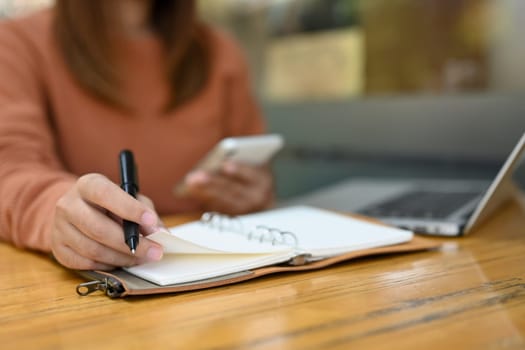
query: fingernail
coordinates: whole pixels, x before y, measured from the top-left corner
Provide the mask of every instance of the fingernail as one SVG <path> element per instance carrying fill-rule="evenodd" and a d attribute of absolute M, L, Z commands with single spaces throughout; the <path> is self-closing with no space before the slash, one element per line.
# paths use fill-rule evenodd
<path fill-rule="evenodd" d="M 141 218 L 141 223 L 146 226 L 152 226 L 157 224 L 157 219 L 156 215 L 148 211 L 144 212 Z"/>
<path fill-rule="evenodd" d="M 163 255 L 163 251 L 161 247 L 153 246 L 149 248 L 147 252 L 147 257 L 148 261 L 160 261 Z"/>
<path fill-rule="evenodd" d="M 159 226 L 143 226 L 143 229 L 147 236 L 148 235 L 153 234 L 162 230 Z"/>

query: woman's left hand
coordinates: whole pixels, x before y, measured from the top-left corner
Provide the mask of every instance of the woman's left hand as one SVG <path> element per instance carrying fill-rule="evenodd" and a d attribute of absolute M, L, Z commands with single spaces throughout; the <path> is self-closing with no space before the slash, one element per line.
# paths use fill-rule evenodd
<path fill-rule="evenodd" d="M 230 162 L 226 162 L 219 172 L 211 174 L 202 170 L 198 170 L 188 175 L 185 180 L 185 194 L 197 199 L 203 203 L 204 210 L 211 211 L 215 211 L 231 215 L 236 215 L 265 209 L 272 205 L 274 200 L 274 187 L 273 176 L 268 166 L 256 166 Z"/>

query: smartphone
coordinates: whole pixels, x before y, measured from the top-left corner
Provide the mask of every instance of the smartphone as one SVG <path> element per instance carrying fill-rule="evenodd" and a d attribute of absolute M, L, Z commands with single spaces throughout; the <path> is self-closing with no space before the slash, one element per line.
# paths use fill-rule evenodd
<path fill-rule="evenodd" d="M 270 161 L 275 154 L 283 147 L 284 143 L 283 137 L 278 134 L 267 134 L 263 135 L 236 137 L 229 137 L 222 140 L 201 160 L 193 170 L 201 169 L 210 172 L 217 172 L 225 161 L 232 160 L 241 163 L 256 165 L 262 165 Z M 174 192 L 177 195 L 183 195 L 185 192 L 184 182 L 175 185 Z"/>
<path fill-rule="evenodd" d="M 219 170 L 222 165 L 225 161 L 230 160 L 241 163 L 253 165 L 261 165 L 266 163 L 271 160 L 274 155 L 283 147 L 284 143 L 283 137 L 278 134 L 266 134 L 262 135 L 237 137 L 229 137 L 222 140 L 198 163 L 195 169 L 200 169 L 211 172 L 215 172 Z"/>

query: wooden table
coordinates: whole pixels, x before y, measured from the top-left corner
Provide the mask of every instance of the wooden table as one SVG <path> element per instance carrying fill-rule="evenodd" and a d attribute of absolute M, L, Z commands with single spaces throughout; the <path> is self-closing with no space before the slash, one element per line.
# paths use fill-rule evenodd
<path fill-rule="evenodd" d="M 362 259 L 315 272 L 276 275 L 231 286 L 173 295 L 111 299 L 102 294 L 79 297 L 74 288 L 83 280 L 52 262 L 46 256 L 19 250 L 5 244 L 0 245 L 0 349 L 189 349 L 194 348 L 233 349 L 342 349 L 357 348 L 380 349 L 525 349 L 525 205 L 516 202 L 507 205 L 479 230 L 466 238 L 443 239 L 444 250 L 405 255 Z"/>

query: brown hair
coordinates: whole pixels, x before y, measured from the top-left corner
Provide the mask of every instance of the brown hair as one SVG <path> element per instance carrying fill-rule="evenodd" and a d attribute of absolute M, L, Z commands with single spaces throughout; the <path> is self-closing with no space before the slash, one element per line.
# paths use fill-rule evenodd
<path fill-rule="evenodd" d="M 101 0 L 56 0 L 55 32 L 67 65 L 81 85 L 96 96 L 113 105 L 125 108 L 127 103 L 119 93 L 119 74 L 113 63 L 111 48 L 111 36 L 110 25 L 116 22 L 114 5 L 113 1 Z M 195 0 L 152 0 L 150 19 L 150 25 L 163 44 L 167 54 L 166 76 L 171 87 L 171 96 L 167 106 L 168 109 L 181 104 L 194 96 L 203 88 L 209 73 L 209 51 L 206 44 L 204 27 L 197 20 Z"/>

